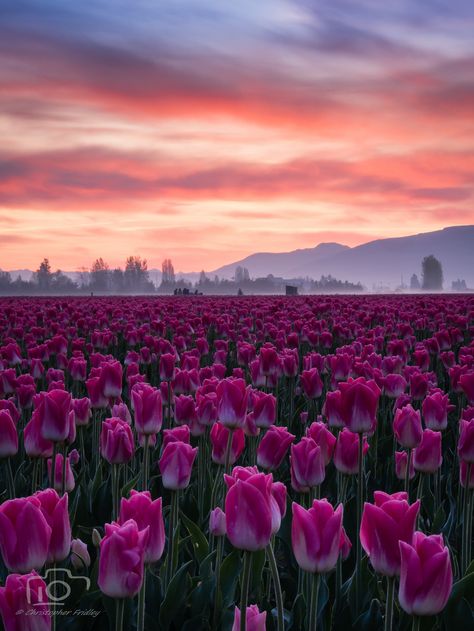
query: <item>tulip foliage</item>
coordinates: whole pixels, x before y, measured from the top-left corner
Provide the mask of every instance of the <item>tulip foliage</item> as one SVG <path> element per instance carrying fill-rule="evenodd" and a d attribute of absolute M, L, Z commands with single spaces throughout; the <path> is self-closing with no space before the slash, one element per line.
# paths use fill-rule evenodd
<path fill-rule="evenodd" d="M 129 630 L 277 631 L 329 629 L 474 629 L 474 300 L 473 296 L 413 296 L 94 298 L 0 299 L 0 613 L 5 631 Z"/>

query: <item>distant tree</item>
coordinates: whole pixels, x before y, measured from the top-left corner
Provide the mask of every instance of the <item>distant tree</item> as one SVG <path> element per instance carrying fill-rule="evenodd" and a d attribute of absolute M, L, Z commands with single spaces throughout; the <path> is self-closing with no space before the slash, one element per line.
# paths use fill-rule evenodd
<path fill-rule="evenodd" d="M 52 276 L 51 267 L 48 259 L 44 258 L 40 264 L 34 275 L 34 280 L 38 286 L 41 291 L 48 291 L 51 287 L 52 280 Z"/>
<path fill-rule="evenodd" d="M 163 261 L 162 266 L 162 285 L 171 285 L 175 283 L 175 273 L 173 265 L 171 259 L 168 258 Z"/>
<path fill-rule="evenodd" d="M 247 282 L 251 279 L 250 278 L 249 272 L 247 268 L 242 266 L 237 266 L 235 270 L 235 282 L 238 284 Z"/>
<path fill-rule="evenodd" d="M 421 289 L 420 288 L 420 283 L 418 277 L 416 273 L 413 273 L 410 280 L 410 289 L 415 290 Z"/>
<path fill-rule="evenodd" d="M 426 290 L 440 290 L 443 286 L 443 274 L 442 265 L 440 261 L 432 255 L 429 255 L 424 258 L 422 262 L 422 288 Z"/>
<path fill-rule="evenodd" d="M 124 291 L 125 284 L 124 281 L 124 271 L 120 268 L 115 268 L 111 273 L 111 288 L 113 292 L 120 293 Z"/>
<path fill-rule="evenodd" d="M 97 291 L 107 291 L 109 288 L 109 284 L 110 272 L 108 264 L 101 258 L 98 258 L 93 264 L 90 271 L 90 288 Z"/>
<path fill-rule="evenodd" d="M 74 292 L 77 288 L 77 284 L 70 278 L 64 274 L 61 270 L 58 270 L 51 275 L 51 290 L 55 292 L 62 293 L 69 293 Z"/>
<path fill-rule="evenodd" d="M 147 290 L 149 283 L 147 262 L 144 258 L 143 260 L 138 256 L 129 256 L 126 261 L 125 269 L 123 274 L 124 278 L 124 286 L 126 291 L 136 291 L 141 292 Z"/>
<path fill-rule="evenodd" d="M 467 289 L 467 285 L 465 280 L 463 279 L 457 279 L 456 281 L 452 281 L 452 290 L 460 292 L 468 290 Z"/>
<path fill-rule="evenodd" d="M 12 283 L 12 279 L 10 273 L 6 271 L 0 271 L 0 292 L 4 292 L 8 291 L 11 287 Z"/>
<path fill-rule="evenodd" d="M 78 271 L 78 277 L 77 275 L 79 287 L 84 287 L 88 285 L 89 283 L 89 272 L 86 267 L 80 267 Z"/>
<path fill-rule="evenodd" d="M 200 273 L 198 283 L 198 285 L 204 285 L 209 283 L 209 279 L 206 275 L 204 270 L 203 269 Z"/>

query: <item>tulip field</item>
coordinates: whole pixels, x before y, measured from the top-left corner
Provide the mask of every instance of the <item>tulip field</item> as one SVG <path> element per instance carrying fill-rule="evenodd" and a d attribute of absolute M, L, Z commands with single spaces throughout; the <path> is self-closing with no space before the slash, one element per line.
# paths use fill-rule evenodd
<path fill-rule="evenodd" d="M 5 631 L 145 631 L 424 630 L 474 630 L 474 295 L 383 295 L 379 296 L 0 298 L 0 613 Z"/>

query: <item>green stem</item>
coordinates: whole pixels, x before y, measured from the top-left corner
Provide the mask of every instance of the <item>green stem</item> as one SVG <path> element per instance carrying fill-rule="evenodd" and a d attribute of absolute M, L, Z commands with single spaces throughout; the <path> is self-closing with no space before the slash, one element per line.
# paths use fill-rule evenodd
<path fill-rule="evenodd" d="M 277 631 L 284 631 L 284 618 L 283 599 L 280 581 L 279 574 L 272 543 L 269 543 L 266 549 L 268 559 L 274 587 L 277 610 Z"/>
<path fill-rule="evenodd" d="M 384 631 L 391 631 L 393 624 L 394 599 L 395 587 L 395 581 L 394 577 L 387 577 L 387 587 L 386 606 L 384 626 Z"/>
<path fill-rule="evenodd" d="M 240 616 L 240 631 L 246 631 L 246 614 L 250 581 L 251 567 L 251 551 L 244 551 L 243 576 L 242 574 L 241 589 Z"/>
<path fill-rule="evenodd" d="M 125 603 L 125 599 L 116 599 L 115 604 L 116 604 L 115 611 L 116 614 L 115 619 L 115 631 L 123 631 L 124 613 Z"/>
<path fill-rule="evenodd" d="M 311 592 L 310 601 L 309 620 L 308 631 L 316 631 L 317 627 L 318 609 L 318 600 L 320 580 L 320 574 L 315 573 L 311 575 Z"/>
<path fill-rule="evenodd" d="M 469 526 L 470 518 L 469 520 L 470 497 L 470 492 L 469 485 L 471 470 L 471 463 L 468 463 L 467 468 L 467 472 L 466 485 L 464 489 L 464 496 L 463 500 L 464 504 L 463 509 L 463 520 L 462 537 L 461 556 L 462 574 L 465 573 L 469 564 L 468 552 L 470 535 Z"/>
<path fill-rule="evenodd" d="M 215 568 L 215 596 L 213 618 L 213 624 L 212 629 L 218 630 L 219 625 L 219 620 L 222 604 L 221 589 L 220 585 L 221 567 L 223 554 L 224 542 L 224 537 L 218 537 L 217 548 Z"/>
<path fill-rule="evenodd" d="M 412 631 L 420 631 L 420 629 L 421 617 L 417 616 L 413 616 L 412 621 Z"/>
<path fill-rule="evenodd" d="M 62 457 L 63 455 L 62 466 L 61 487 L 61 496 L 65 495 L 66 489 L 66 466 L 67 462 L 66 458 L 67 454 L 67 446 L 65 445 L 63 446 L 63 450 Z"/>
<path fill-rule="evenodd" d="M 145 609 L 146 587 L 147 571 L 147 567 L 145 564 L 143 577 L 143 581 L 138 597 L 137 620 L 137 631 L 144 631 L 145 627 Z"/>
<path fill-rule="evenodd" d="M 142 490 L 144 491 L 148 490 L 148 483 L 149 461 L 149 443 L 150 437 L 147 433 L 144 438 L 143 457 L 142 481 Z"/>
<path fill-rule="evenodd" d="M 166 586 L 168 587 L 174 574 L 176 565 L 176 551 L 177 547 L 175 539 L 175 533 L 178 522 L 178 491 L 171 491 L 171 502 L 169 524 L 169 532 L 168 536 L 169 542 L 168 557 Z"/>
<path fill-rule="evenodd" d="M 53 442 L 52 462 L 51 462 L 50 483 L 50 488 L 54 488 L 55 477 L 55 473 L 57 454 L 57 449 L 58 447 L 56 442 Z"/>
<path fill-rule="evenodd" d="M 233 435 L 234 429 L 232 428 L 228 428 L 229 433 L 226 447 L 225 458 L 225 462 L 224 471 L 226 474 L 230 474 L 230 459 L 232 444 Z"/>
<path fill-rule="evenodd" d="M 359 610 L 360 604 L 361 587 L 360 583 L 361 579 L 361 562 L 362 554 L 360 538 L 359 534 L 361 523 L 364 498 L 363 485 L 364 487 L 363 446 L 363 434 L 359 432 L 358 467 L 358 476 L 357 499 L 357 520 L 356 553 L 356 602 L 357 610 Z"/>
<path fill-rule="evenodd" d="M 405 491 L 408 495 L 408 502 L 410 499 L 410 475 L 411 457 L 412 451 L 411 449 L 407 449 L 407 464 L 405 478 Z"/>
<path fill-rule="evenodd" d="M 120 465 L 116 464 L 112 464 L 112 472 L 111 470 L 112 478 L 112 496 L 113 504 L 112 519 L 117 521 L 119 513 L 119 498 L 120 492 L 119 488 L 120 468 L 119 470 Z"/>
<path fill-rule="evenodd" d="M 6 472 L 7 476 L 8 488 L 9 498 L 14 500 L 15 496 L 15 489 L 10 456 L 5 459 Z"/>

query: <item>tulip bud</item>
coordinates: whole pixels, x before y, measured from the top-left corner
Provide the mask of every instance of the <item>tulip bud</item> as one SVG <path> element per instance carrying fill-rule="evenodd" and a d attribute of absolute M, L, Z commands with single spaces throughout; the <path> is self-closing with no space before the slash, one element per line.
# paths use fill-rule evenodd
<path fill-rule="evenodd" d="M 226 520 L 224 512 L 218 506 L 210 512 L 209 532 L 214 536 L 224 536 L 226 533 Z"/>
<path fill-rule="evenodd" d="M 246 609 L 246 631 L 266 631 L 266 619 L 267 611 L 260 612 L 257 605 L 249 605 Z M 240 610 L 236 605 L 234 615 L 234 622 L 232 627 L 232 631 L 240 631 L 241 616 Z"/>
<path fill-rule="evenodd" d="M 102 457 L 111 464 L 123 464 L 128 462 L 132 458 L 134 451 L 134 442 L 131 429 L 127 422 L 117 418 L 110 418 L 102 421 L 102 428 L 100 436 L 100 449 Z"/>
<path fill-rule="evenodd" d="M 291 453 L 290 460 L 291 484 L 293 489 L 297 492 L 307 492 L 312 488 L 318 486 L 324 481 L 325 475 L 325 466 L 320 447 L 316 443 L 312 438 L 302 438 L 300 442 L 291 446 Z"/>
<path fill-rule="evenodd" d="M 414 410 L 411 405 L 407 405 L 402 408 L 396 409 L 395 416 L 393 423 L 393 430 L 399 444 L 407 449 L 412 449 L 420 445 L 422 438 L 422 428 L 420 412 L 418 410 Z"/>
<path fill-rule="evenodd" d="M 164 488 L 175 490 L 183 489 L 188 486 L 191 478 L 192 468 L 197 452 L 197 448 L 193 448 L 188 444 L 181 442 L 169 442 L 164 449 L 159 462 L 159 466 L 162 477 L 162 481 Z"/>
<path fill-rule="evenodd" d="M 71 562 L 74 568 L 79 571 L 86 568 L 90 567 L 91 561 L 87 546 L 81 539 L 78 538 L 71 541 Z"/>
<path fill-rule="evenodd" d="M 145 563 L 153 563 L 158 561 L 161 557 L 163 553 L 165 542 L 165 534 L 164 523 L 162 513 L 162 497 L 152 501 L 150 491 L 138 492 L 132 489 L 129 499 L 122 498 L 120 508 L 120 515 L 118 523 L 123 524 L 132 519 L 136 522 L 139 530 L 143 531 L 148 527 L 149 531 L 149 535 L 145 550 Z"/>
<path fill-rule="evenodd" d="M 406 480 L 406 470 L 408 462 L 408 455 L 406 451 L 401 452 L 397 451 L 395 454 L 395 469 L 396 477 L 401 480 Z M 415 471 L 413 462 L 413 458 L 410 458 L 410 465 L 409 480 L 413 479 L 415 475 Z"/>

